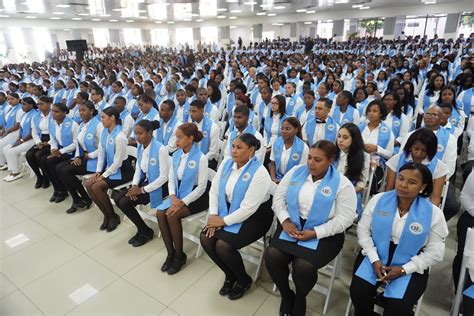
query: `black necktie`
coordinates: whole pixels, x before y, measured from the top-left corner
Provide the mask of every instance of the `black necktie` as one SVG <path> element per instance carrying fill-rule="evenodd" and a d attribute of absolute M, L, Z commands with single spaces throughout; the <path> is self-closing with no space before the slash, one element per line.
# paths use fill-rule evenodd
<path fill-rule="evenodd" d="M 316 124 L 324 124 L 327 122 L 324 120 L 316 119 Z"/>

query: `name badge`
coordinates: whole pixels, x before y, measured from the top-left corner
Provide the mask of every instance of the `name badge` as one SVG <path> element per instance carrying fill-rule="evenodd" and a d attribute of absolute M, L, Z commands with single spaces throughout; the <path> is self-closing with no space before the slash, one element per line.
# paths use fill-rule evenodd
<path fill-rule="evenodd" d="M 413 222 L 409 227 L 410 232 L 415 235 L 419 235 L 423 233 L 423 227 L 420 223 L 416 222 Z"/>
<path fill-rule="evenodd" d="M 387 211 L 380 210 L 376 212 L 378 213 L 377 214 L 380 216 L 385 216 L 383 217 L 389 216 L 389 212 Z"/>
<path fill-rule="evenodd" d="M 194 169 L 196 166 L 196 162 L 193 160 L 192 160 L 188 162 L 188 166 L 190 169 Z"/>
<path fill-rule="evenodd" d="M 242 178 L 243 181 L 248 181 L 250 178 L 251 177 L 249 172 L 248 172 L 244 174 Z"/>
<path fill-rule="evenodd" d="M 332 190 L 329 186 L 325 186 L 325 187 L 321 189 L 322 196 L 323 195 L 327 197 L 331 195 L 332 194 Z"/>
<path fill-rule="evenodd" d="M 292 160 L 295 161 L 299 160 L 300 157 L 298 153 L 294 153 L 292 156 Z"/>

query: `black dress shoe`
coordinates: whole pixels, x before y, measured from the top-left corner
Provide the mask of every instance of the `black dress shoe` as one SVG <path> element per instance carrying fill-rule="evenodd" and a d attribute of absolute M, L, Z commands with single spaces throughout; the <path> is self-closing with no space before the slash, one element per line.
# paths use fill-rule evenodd
<path fill-rule="evenodd" d="M 173 275 L 180 271 L 182 267 L 186 264 L 187 258 L 186 254 L 184 252 L 181 256 L 177 257 L 175 257 L 175 260 L 167 271 L 167 272 L 169 275 Z"/>
<path fill-rule="evenodd" d="M 172 256 L 167 256 L 167 257 L 161 268 L 162 273 L 163 272 L 166 272 L 171 266 L 174 261 L 174 255 Z"/>
<path fill-rule="evenodd" d="M 219 294 L 223 296 L 228 295 L 231 291 L 235 283 L 235 280 L 226 279 L 223 285 L 219 291 Z"/>
<path fill-rule="evenodd" d="M 44 177 L 43 180 L 43 186 L 42 184 L 43 189 L 45 189 L 49 187 L 50 186 L 50 182 L 48 178 L 46 177 Z"/>
<path fill-rule="evenodd" d="M 135 242 L 136 239 L 140 234 L 139 230 L 128 242 L 128 244 L 132 244 L 131 245 Z"/>
<path fill-rule="evenodd" d="M 92 199 L 89 199 L 85 201 L 85 205 L 86 203 L 85 207 L 86 209 L 90 209 L 93 203 Z"/>
<path fill-rule="evenodd" d="M 249 280 L 247 283 L 243 284 L 236 283 L 230 292 L 228 296 L 229 299 L 232 300 L 236 300 L 242 298 L 245 293 L 250 289 L 252 282 L 252 280 L 249 276 Z"/>
<path fill-rule="evenodd" d="M 87 205 L 85 201 L 81 200 L 77 201 L 79 202 L 74 202 L 72 203 L 72 207 L 74 207 L 78 209 L 81 208 L 85 208 Z"/>
<path fill-rule="evenodd" d="M 58 194 L 57 192 L 54 192 L 52 196 L 49 201 L 53 203 L 54 202 L 56 201 Z"/>
<path fill-rule="evenodd" d="M 111 232 L 115 230 L 120 223 L 120 217 L 116 214 L 114 214 L 109 220 L 108 226 L 107 226 L 106 230 L 107 232 Z"/>
<path fill-rule="evenodd" d="M 151 230 L 146 233 L 140 233 L 135 240 L 132 245 L 133 247 L 137 247 L 141 246 L 145 244 L 149 241 L 153 239 L 154 234 L 153 230 L 149 229 Z"/>
<path fill-rule="evenodd" d="M 57 197 L 56 198 L 55 203 L 59 203 L 63 201 L 67 198 L 68 194 L 66 193 L 58 193 Z"/>
<path fill-rule="evenodd" d="M 103 223 L 101 224 L 100 228 L 101 232 L 102 230 L 106 230 L 108 226 L 109 219 L 108 217 L 104 217 Z"/>
<path fill-rule="evenodd" d="M 34 188 L 37 189 L 41 188 L 43 185 L 43 178 L 41 177 L 39 178 L 37 178 L 37 180 L 35 184 Z"/>
<path fill-rule="evenodd" d="M 66 213 L 71 214 L 76 212 L 77 210 L 77 208 L 73 206 L 70 207 L 70 208 L 66 210 Z"/>

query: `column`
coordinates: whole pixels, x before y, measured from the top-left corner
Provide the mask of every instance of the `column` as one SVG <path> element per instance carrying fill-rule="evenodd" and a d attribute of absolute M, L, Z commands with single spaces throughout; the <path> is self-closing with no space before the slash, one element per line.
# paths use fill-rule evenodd
<path fill-rule="evenodd" d="M 72 29 L 71 32 L 71 36 L 72 34 L 71 38 L 74 40 L 80 40 L 81 38 L 81 33 L 79 29 Z"/>
<path fill-rule="evenodd" d="M 199 28 L 193 28 L 193 44 L 194 48 L 197 48 L 198 44 L 201 40 L 201 29 Z"/>
<path fill-rule="evenodd" d="M 447 18 L 446 21 L 444 38 L 447 39 L 451 39 L 449 38 L 455 39 L 457 34 L 457 31 L 459 24 L 460 13 L 454 13 L 452 14 L 447 14 Z M 469 36 L 469 34 L 465 34 L 465 36 Z"/>
<path fill-rule="evenodd" d="M 290 26 L 290 40 L 291 42 L 299 40 L 298 39 L 298 23 L 291 23 Z"/>
<path fill-rule="evenodd" d="M 357 26 L 358 24 L 358 20 L 356 19 L 350 19 L 350 25 L 349 30 L 347 35 L 347 39 L 350 39 L 352 35 L 358 32 Z M 357 35 L 358 34 L 354 35 L 357 36 Z"/>
<path fill-rule="evenodd" d="M 338 41 L 342 41 L 343 37 L 344 29 L 344 20 L 334 20 L 333 23 L 333 28 L 332 35 L 335 35 L 335 40 Z"/>
<path fill-rule="evenodd" d="M 316 26 L 311 26 L 309 29 L 309 35 L 311 38 L 315 38 L 316 36 Z"/>
<path fill-rule="evenodd" d="M 141 31 L 142 41 L 143 45 L 150 45 L 151 43 L 151 31 L 148 29 L 141 29 Z"/>
<path fill-rule="evenodd" d="M 176 31 L 174 27 L 170 28 L 171 27 L 168 27 L 169 37 L 169 43 L 170 47 L 175 47 L 177 46 L 176 37 Z"/>
<path fill-rule="evenodd" d="M 394 32 L 394 37 L 397 38 L 400 36 L 401 36 L 402 32 L 404 32 L 406 17 L 404 16 L 397 16 L 396 18 Z"/>
<path fill-rule="evenodd" d="M 395 27 L 396 17 L 386 17 L 384 20 L 384 25 L 383 34 L 384 40 L 392 40 L 394 39 L 394 35 Z"/>
<path fill-rule="evenodd" d="M 224 49 L 227 49 L 227 45 L 231 44 L 230 43 L 230 28 L 229 26 L 226 26 L 222 27 L 218 27 L 218 43 L 220 47 L 224 47 Z"/>
<path fill-rule="evenodd" d="M 117 29 L 109 29 L 109 38 L 111 46 L 115 47 L 120 46 L 120 37 L 119 30 Z"/>
<path fill-rule="evenodd" d="M 253 41 L 256 42 L 261 42 L 262 40 L 263 25 L 261 24 L 255 24 L 257 25 L 253 25 Z"/>

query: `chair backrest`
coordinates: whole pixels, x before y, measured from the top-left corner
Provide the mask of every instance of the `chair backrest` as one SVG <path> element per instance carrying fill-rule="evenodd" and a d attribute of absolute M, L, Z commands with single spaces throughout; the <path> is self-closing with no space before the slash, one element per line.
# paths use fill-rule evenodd
<path fill-rule="evenodd" d="M 369 168 L 368 181 L 362 195 L 362 205 L 364 208 L 367 204 L 370 198 L 370 193 L 374 177 L 375 171 L 375 167 L 370 166 L 372 167 Z"/>
<path fill-rule="evenodd" d="M 137 157 L 137 147 L 133 146 L 127 146 L 127 155 L 130 156 L 131 156 L 136 159 Z"/>
<path fill-rule="evenodd" d="M 449 185 L 449 181 L 446 181 L 443 187 L 441 195 L 442 200 L 441 202 L 440 209 L 443 210 L 446 202 L 447 194 Z"/>
<path fill-rule="evenodd" d="M 212 170 L 214 169 L 208 168 L 208 181 L 212 181 L 216 174 L 216 171 Z"/>

